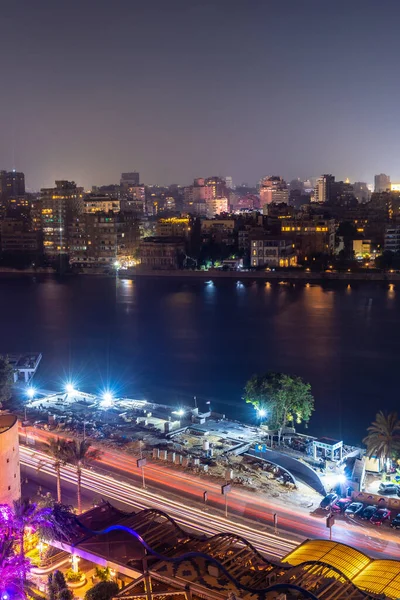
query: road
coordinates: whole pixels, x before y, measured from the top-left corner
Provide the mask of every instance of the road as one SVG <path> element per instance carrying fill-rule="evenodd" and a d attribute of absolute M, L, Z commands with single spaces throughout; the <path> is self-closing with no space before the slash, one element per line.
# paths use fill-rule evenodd
<path fill-rule="evenodd" d="M 85 470 L 83 483 L 86 490 L 96 497 L 101 497 L 136 508 L 154 506 L 169 513 L 181 524 L 210 534 L 228 530 L 246 537 L 261 551 L 272 558 L 280 558 L 305 538 L 330 538 L 325 521 L 326 514 L 321 511 L 312 512 L 302 507 L 294 508 L 241 489 L 233 489 L 228 498 L 229 515 L 235 520 L 226 520 L 223 514 L 225 501 L 219 484 L 163 466 L 148 464 L 145 468 L 147 490 L 140 489 L 141 474 L 136 465 L 136 459 L 124 453 L 105 449 L 94 470 Z M 333 528 L 333 539 L 354 546 L 376 558 L 400 558 L 400 534 L 385 526 L 379 528 L 358 520 L 339 518 Z M 38 459 L 49 463 L 49 458 L 36 451 L 21 446 L 21 464 L 35 470 Z M 53 433 L 37 429 L 29 431 L 29 437 L 42 441 L 48 440 Z M 63 479 L 71 484 L 75 481 L 75 475 L 69 466 L 63 469 Z M 278 535 L 273 534 L 273 513 L 278 515 Z M 204 509 L 200 504 L 206 488 L 208 493 L 208 506 Z M 54 471 L 50 466 L 44 472 L 54 475 Z"/>

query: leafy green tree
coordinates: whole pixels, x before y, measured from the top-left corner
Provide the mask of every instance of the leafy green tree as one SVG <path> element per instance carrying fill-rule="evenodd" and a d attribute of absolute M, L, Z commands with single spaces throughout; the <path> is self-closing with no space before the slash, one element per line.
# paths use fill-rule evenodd
<path fill-rule="evenodd" d="M 253 375 L 246 384 L 244 397 L 247 403 L 252 404 L 258 411 L 261 416 L 267 420 L 271 427 L 284 428 L 290 422 L 291 424 L 295 423 L 308 422 L 314 409 L 314 399 L 311 393 L 311 388 L 310 384 L 303 381 L 300 377 L 279 373 L 270 372 L 264 375 Z"/>
<path fill-rule="evenodd" d="M 94 461 L 99 459 L 101 455 L 100 451 L 91 447 L 91 443 L 87 440 L 74 439 L 73 441 L 68 443 L 67 454 L 68 458 L 68 462 L 72 463 L 75 466 L 77 475 L 77 495 L 78 513 L 80 514 L 82 511 L 81 484 L 82 476 L 82 469 L 90 465 Z"/>
<path fill-rule="evenodd" d="M 367 428 L 368 434 L 362 441 L 367 447 L 367 453 L 368 457 L 375 457 L 383 461 L 386 469 L 388 459 L 394 458 L 400 451 L 400 421 L 396 412 L 392 412 L 387 415 L 380 411 L 376 414 L 375 421 Z"/>
<path fill-rule="evenodd" d="M 11 393 L 13 382 L 13 371 L 12 367 L 9 362 L 7 356 L 0 356 L 0 408 L 4 403 L 8 402 L 11 397 Z"/>
<path fill-rule="evenodd" d="M 118 593 L 119 589 L 117 583 L 110 581 L 101 581 L 94 586 L 85 593 L 85 600 L 109 600 Z"/>
<path fill-rule="evenodd" d="M 73 593 L 68 587 L 64 575 L 61 571 L 57 570 L 53 573 L 50 573 L 48 577 L 48 584 L 49 600 L 73 600 Z"/>

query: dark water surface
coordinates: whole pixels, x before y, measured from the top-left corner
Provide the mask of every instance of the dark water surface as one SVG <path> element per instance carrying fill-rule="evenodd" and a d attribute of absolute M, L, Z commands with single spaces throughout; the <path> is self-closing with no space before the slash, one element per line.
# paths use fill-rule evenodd
<path fill-rule="evenodd" d="M 192 403 L 194 394 L 203 408 L 209 399 L 213 407 L 236 419 L 252 418 L 254 410 L 241 400 L 243 387 L 250 374 L 267 370 L 277 370 L 299 375 L 310 382 L 316 399 L 316 409 L 309 428 L 310 433 L 335 437 L 357 442 L 378 409 L 399 409 L 400 339 L 400 293 L 382 286 L 364 284 L 356 287 L 331 287 L 253 283 L 238 284 L 234 281 L 215 281 L 214 285 L 199 281 L 188 282 L 175 279 L 157 279 L 133 281 L 91 277 L 57 280 L 49 278 L 4 278 L 0 279 L 0 348 L 2 352 L 41 351 L 45 357 L 37 374 L 37 385 L 53 390 L 70 377 L 84 390 L 96 392 L 109 386 L 118 394 L 176 405 Z"/>

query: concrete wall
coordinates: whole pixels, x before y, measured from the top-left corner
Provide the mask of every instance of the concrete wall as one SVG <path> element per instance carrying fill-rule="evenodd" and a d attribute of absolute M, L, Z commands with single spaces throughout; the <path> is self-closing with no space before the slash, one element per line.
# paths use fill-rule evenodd
<path fill-rule="evenodd" d="M 290 472 L 297 479 L 310 486 L 322 495 L 326 496 L 326 491 L 318 474 L 308 465 L 292 457 L 286 455 L 279 452 L 267 449 L 265 452 L 256 452 L 255 450 L 251 450 L 247 453 L 253 456 L 262 458 L 278 465 Z"/>
<path fill-rule="evenodd" d="M 0 416 L 0 504 L 6 503 L 11 504 L 13 500 L 19 499 L 21 494 L 19 448 L 18 425 L 17 416 L 6 414 Z"/>
<path fill-rule="evenodd" d="M 376 505 L 380 508 L 388 508 L 394 512 L 393 517 L 398 513 L 400 513 L 400 498 L 387 497 L 382 495 L 373 494 L 365 492 L 361 492 L 354 491 L 352 494 L 352 499 L 358 502 L 362 502 L 369 505 Z"/>

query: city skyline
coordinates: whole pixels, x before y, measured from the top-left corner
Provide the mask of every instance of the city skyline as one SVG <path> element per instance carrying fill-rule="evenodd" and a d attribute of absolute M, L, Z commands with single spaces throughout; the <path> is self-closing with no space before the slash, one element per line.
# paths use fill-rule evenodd
<path fill-rule="evenodd" d="M 244 4 L 237 1 L 215 3 L 172 1 L 167 5 L 157 0 L 148 3 L 120 1 L 111 9 L 109 2 L 70 2 L 67 8 L 44 0 L 37 6 L 23 0 L 6 8 L 0 48 L 8 58 L 3 67 L 6 85 L 0 101 L 4 121 L 0 150 L 1 167 L 26 172 L 29 190 L 52 185 L 55 179 L 74 179 L 85 187 L 113 182 L 120 172 L 136 168 L 144 181 L 155 184 L 188 183 L 197 176 L 215 173 L 231 175 L 235 182 L 254 182 L 265 175 L 277 173 L 288 179 L 333 172 L 341 179 L 372 182 L 374 173 L 389 172 L 394 180 L 400 179 L 396 156 L 399 151 L 399 132 L 396 123 L 398 82 L 390 74 L 395 72 L 398 52 L 396 26 L 400 12 L 397 1 L 385 1 L 385 28 L 376 26 L 376 3 L 372 1 L 350 3 L 340 1 L 331 6 L 313 0 L 301 5 L 294 1 Z"/>

